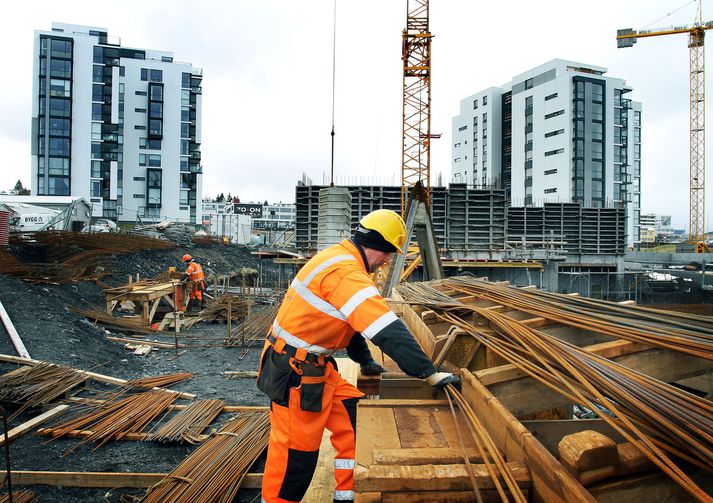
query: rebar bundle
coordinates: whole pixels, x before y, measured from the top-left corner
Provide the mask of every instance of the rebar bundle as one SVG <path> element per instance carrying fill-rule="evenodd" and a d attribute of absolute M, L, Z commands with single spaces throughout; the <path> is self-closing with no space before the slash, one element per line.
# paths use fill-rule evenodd
<path fill-rule="evenodd" d="M 22 263 L 5 250 L 0 250 L 0 273 L 19 277 L 25 281 L 32 283 L 40 283 L 61 284 L 97 280 L 110 273 L 104 266 L 105 264 L 93 255 L 81 256 L 59 263 Z"/>
<path fill-rule="evenodd" d="M 265 306 L 263 309 L 253 314 L 250 318 L 245 320 L 231 332 L 231 336 L 223 342 L 227 345 L 232 345 L 239 344 L 243 341 L 265 340 L 264 339 L 277 314 L 279 306 Z"/>
<path fill-rule="evenodd" d="M 403 299 L 431 308 L 440 319 L 462 329 L 477 339 L 496 354 L 546 386 L 576 404 L 582 404 L 593 410 L 604 409 L 611 412 L 600 416 L 676 482 L 699 501 L 713 501 L 668 456 L 674 455 L 709 471 L 713 471 L 713 406 L 710 402 L 582 349 L 490 309 L 463 304 L 428 285 L 403 284 L 397 288 Z M 472 288 L 473 280 L 458 278 L 439 283 L 454 292 L 470 295 L 469 301 L 486 299 L 567 324 L 585 325 L 591 329 L 625 339 L 634 332 L 637 341 L 690 354 L 695 345 L 695 353 L 704 351 L 709 338 L 704 327 L 685 326 L 684 315 L 672 317 L 672 329 L 666 331 L 664 314 L 642 310 L 630 315 L 619 306 L 583 298 L 577 309 L 565 309 L 567 318 L 556 303 L 550 303 L 544 308 L 537 301 L 519 302 L 518 292 L 482 282 L 477 288 Z M 474 326 L 472 320 L 474 315 L 487 322 L 488 327 Z M 583 312 L 599 315 L 596 322 L 587 319 Z M 551 301 L 550 293 L 540 297 Z M 650 330 L 650 339 L 644 335 Z"/>
<path fill-rule="evenodd" d="M 88 377 L 70 368 L 47 363 L 41 363 L 35 366 L 23 366 L 0 377 L 0 400 L 23 404 L 9 419 L 15 418 L 27 409 L 46 404 L 57 398 L 76 386 L 86 381 Z"/>
<path fill-rule="evenodd" d="M 197 316 L 192 317 L 185 322 L 186 329 L 199 322 L 220 323 L 226 323 L 228 319 L 228 304 L 230 301 L 230 315 L 231 323 L 236 323 L 245 318 L 247 314 L 247 304 L 237 296 L 227 293 L 210 302 Z"/>
<path fill-rule="evenodd" d="M 205 438 L 200 435 L 221 412 L 224 406 L 223 400 L 210 399 L 193 401 L 186 409 L 181 411 L 165 424 L 161 425 L 148 434 L 144 440 L 148 441 L 167 442 L 185 442 L 193 444 L 201 442 Z"/>
<path fill-rule="evenodd" d="M 39 498 L 37 494 L 31 491 L 23 490 L 18 491 L 13 491 L 12 496 L 12 503 L 32 503 L 39 500 Z M 10 503 L 10 499 L 9 494 L 0 494 L 0 503 Z"/>
<path fill-rule="evenodd" d="M 171 374 L 152 376 L 127 381 L 125 387 L 129 388 L 138 387 L 148 389 L 156 387 L 166 387 L 194 377 L 192 373 L 175 373 Z"/>
<path fill-rule="evenodd" d="M 269 416 L 267 412 L 241 413 L 226 425 L 222 429 L 203 444 L 164 479 L 149 489 L 141 502 L 148 503 L 170 502 L 175 503 L 228 503 L 232 502 L 248 470 L 267 445 L 270 430 L 269 423 Z"/>
<path fill-rule="evenodd" d="M 54 439 L 67 435 L 76 430 L 83 431 L 87 430 L 92 432 L 81 440 L 75 448 L 87 442 L 98 442 L 97 448 L 111 440 L 119 440 L 130 433 L 140 433 L 149 424 L 160 415 L 177 399 L 178 395 L 162 390 L 153 390 L 129 396 L 114 403 L 106 403 L 92 409 L 89 413 L 81 411 L 71 419 L 63 423 L 46 429 L 43 433 Z M 71 449 L 67 454 L 75 449 Z"/>

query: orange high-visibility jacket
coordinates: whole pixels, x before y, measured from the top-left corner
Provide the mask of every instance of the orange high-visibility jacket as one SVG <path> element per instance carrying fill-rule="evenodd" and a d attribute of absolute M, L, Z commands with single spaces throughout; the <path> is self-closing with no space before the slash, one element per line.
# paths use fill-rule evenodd
<path fill-rule="evenodd" d="M 408 374 L 423 378 L 431 376 L 436 370 L 401 321 L 391 310 L 379 293 L 367 270 L 366 259 L 358 245 L 349 239 L 320 252 L 301 269 L 290 286 L 271 329 L 274 336 L 280 338 L 293 347 L 305 349 L 309 352 L 326 355 L 347 347 L 355 332 L 360 332 L 363 336 L 382 348 Z"/>
<path fill-rule="evenodd" d="M 204 281 L 204 274 L 201 266 L 196 262 L 190 262 L 186 269 L 186 274 L 188 274 L 191 281 L 196 283 Z"/>

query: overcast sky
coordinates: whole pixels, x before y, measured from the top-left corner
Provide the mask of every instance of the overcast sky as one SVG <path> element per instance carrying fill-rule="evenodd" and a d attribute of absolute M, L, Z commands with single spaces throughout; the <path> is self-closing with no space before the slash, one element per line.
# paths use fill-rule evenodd
<path fill-rule="evenodd" d="M 3 154 L 4 190 L 11 188 L 19 176 L 27 187 L 30 181 L 30 126 L 32 83 L 33 29 L 50 30 L 52 21 L 103 27 L 125 46 L 174 52 L 175 61 L 185 61 L 203 69 L 203 194 L 233 193 L 245 201 L 294 202 L 294 186 L 304 173 L 316 183 L 329 180 L 332 101 L 332 0 L 248 0 L 187 2 L 182 0 L 36 1 L 15 4 L 0 33 L 5 73 L 0 101 L 0 150 Z M 688 53 L 686 35 L 641 39 L 632 49 L 616 49 L 616 29 L 690 24 L 695 18 L 695 3 L 677 11 L 687 0 L 601 0 L 595 3 L 576 0 L 518 1 L 431 0 L 432 64 L 432 132 L 444 135 L 432 143 L 432 172 L 450 181 L 451 118 L 459 113 L 459 100 L 487 87 L 503 85 L 514 76 L 557 57 L 609 68 L 608 76 L 624 78 L 634 89 L 631 98 L 643 102 L 642 157 L 642 211 L 672 215 L 675 227 L 688 227 L 689 132 Z M 406 21 L 406 0 L 337 0 L 336 75 L 336 140 L 335 169 L 337 182 L 399 184 L 401 157 L 401 33 Z M 713 229 L 712 177 L 709 173 L 706 229 Z M 704 0 L 704 20 L 713 18 L 712 0 Z"/>

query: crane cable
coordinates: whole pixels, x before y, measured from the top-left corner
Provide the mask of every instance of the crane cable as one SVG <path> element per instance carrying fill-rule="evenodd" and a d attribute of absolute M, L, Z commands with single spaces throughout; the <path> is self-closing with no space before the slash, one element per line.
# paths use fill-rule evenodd
<path fill-rule="evenodd" d="M 336 0 L 334 0 L 333 17 L 333 39 L 332 84 L 332 116 L 331 139 L 331 166 L 330 187 L 334 187 L 334 149 L 335 129 L 334 125 L 335 119 L 335 94 L 336 72 Z"/>
<path fill-rule="evenodd" d="M 692 4 L 693 3 L 700 1 L 698 0 L 691 0 L 689 2 L 659 18 L 651 22 L 642 28 L 644 30 L 650 27 L 656 23 L 658 23 L 663 20 L 675 13 Z M 699 3 L 699 7 L 700 9 L 700 5 Z M 697 18 L 698 20 L 698 15 Z"/>

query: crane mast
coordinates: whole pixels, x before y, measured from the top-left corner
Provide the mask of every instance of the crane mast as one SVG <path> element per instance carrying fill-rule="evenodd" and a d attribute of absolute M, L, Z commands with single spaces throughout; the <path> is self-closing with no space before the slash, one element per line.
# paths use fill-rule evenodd
<path fill-rule="evenodd" d="M 402 216 L 405 214 L 409 190 L 420 181 L 425 188 L 426 198 L 430 197 L 430 160 L 431 84 L 430 76 L 431 70 L 431 42 L 432 36 L 429 30 L 429 0 L 407 0 L 407 22 L 403 34 L 402 54 L 403 70 L 403 131 L 401 205 Z"/>
<path fill-rule="evenodd" d="M 617 37 L 617 43 L 619 48 L 631 47 L 639 38 L 643 38 L 684 33 L 688 34 L 688 42 L 690 62 L 690 146 L 689 159 L 690 163 L 689 176 L 689 243 L 694 245 L 696 254 L 710 251 L 705 241 L 705 90 L 704 45 L 705 30 L 713 28 L 713 22 L 708 22 L 704 24 L 701 20 L 701 10 L 699 5 L 697 20 L 692 26 L 679 26 L 657 29 L 635 31 L 631 29 L 618 30 Z"/>

